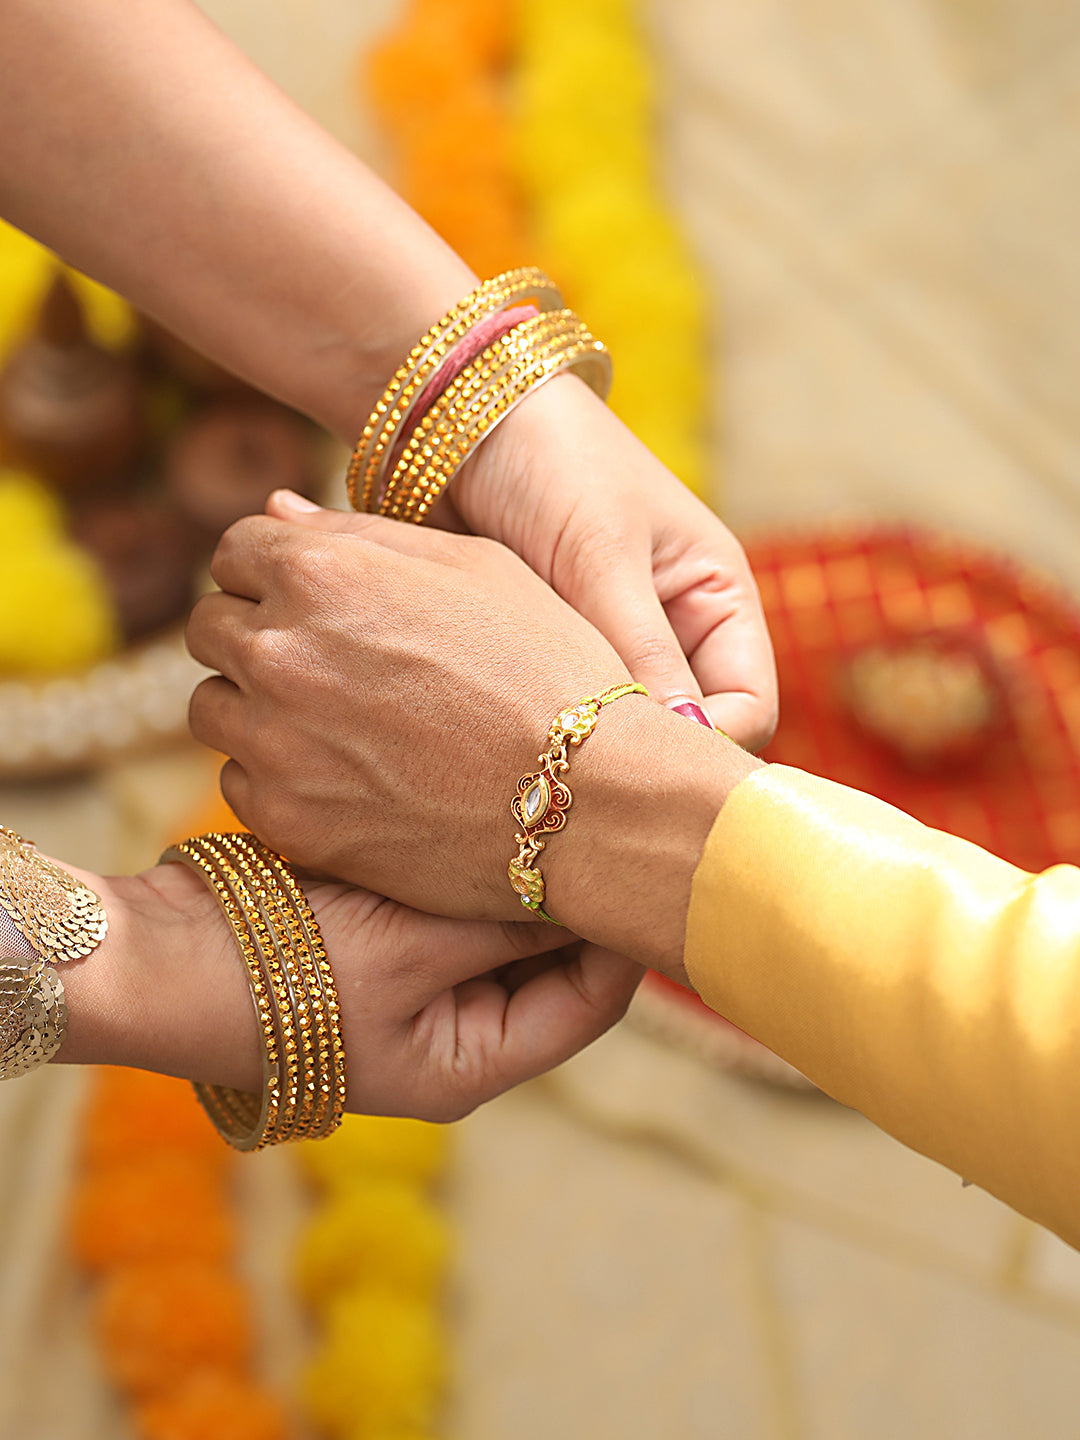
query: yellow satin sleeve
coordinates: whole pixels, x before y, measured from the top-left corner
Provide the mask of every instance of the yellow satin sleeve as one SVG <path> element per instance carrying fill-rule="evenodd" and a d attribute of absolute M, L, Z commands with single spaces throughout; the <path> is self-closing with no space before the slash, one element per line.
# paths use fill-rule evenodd
<path fill-rule="evenodd" d="M 879 800 L 787 767 L 767 765 L 742 782 L 729 797 L 711 832 L 694 878 L 684 954 L 687 972 L 705 1002 L 795 1065 L 827 1093 L 864 1113 L 882 1128 L 1080 1246 L 1080 869 L 1065 865 L 1031 875 L 957 838 L 932 830 Z"/>

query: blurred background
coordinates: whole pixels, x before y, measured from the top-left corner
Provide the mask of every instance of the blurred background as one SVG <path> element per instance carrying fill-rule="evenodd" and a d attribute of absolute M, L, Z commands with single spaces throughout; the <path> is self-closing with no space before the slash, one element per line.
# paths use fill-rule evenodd
<path fill-rule="evenodd" d="M 777 641 L 785 712 L 771 756 L 862 786 L 1031 867 L 1080 858 L 1080 651 L 1075 557 L 1080 553 L 1080 304 L 1080 4 L 1075 0 L 661 0 L 207 0 L 202 7 L 298 102 L 402 190 L 483 274 L 528 261 L 545 265 L 614 354 L 614 406 L 749 544 Z M 330 1161 L 271 1153 L 212 1168 L 214 1193 L 131 1172 L 139 1119 L 187 1102 L 56 1068 L 0 1089 L 0 1440 L 220 1440 L 324 1434 L 349 1440 L 715 1440 L 1074 1439 L 1080 1426 L 1080 1257 L 1054 1238 L 811 1090 L 784 1065 L 655 983 L 614 1033 L 556 1073 L 505 1097 L 438 1137 L 356 1122 Z M 0 252 L 0 818 L 58 856 L 108 872 L 137 869 L 213 809 L 216 761 L 183 737 L 184 704 L 200 672 L 183 654 L 179 629 L 219 530 L 286 482 L 340 504 L 341 449 L 303 420 L 249 392 L 7 232 Z M 166 1184 L 169 1233 L 227 1222 L 230 1277 L 255 1324 L 246 1384 L 150 1407 L 101 1308 L 115 1257 L 94 1238 L 153 1209 Z M 178 1307 L 156 1290 L 143 1324 L 178 1393 L 215 1343 L 211 1300 L 182 1338 L 152 1315 Z M 58 439 L 70 376 L 99 397 L 80 449 Z M 19 419 L 42 389 L 57 409 L 51 440 Z M 354 1243 L 340 1275 L 320 1257 Z M 102 1154 L 124 1162 L 103 1180 Z"/>

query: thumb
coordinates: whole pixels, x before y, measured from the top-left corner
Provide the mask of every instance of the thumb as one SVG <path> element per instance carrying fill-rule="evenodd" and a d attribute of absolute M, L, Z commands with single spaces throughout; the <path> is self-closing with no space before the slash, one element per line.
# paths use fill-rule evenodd
<path fill-rule="evenodd" d="M 273 492 L 267 500 L 265 510 L 267 515 L 309 528 L 344 533 L 365 534 L 371 530 L 373 521 L 378 524 L 378 517 L 363 513 L 326 508 L 291 490 L 280 489 Z"/>
<path fill-rule="evenodd" d="M 576 592 L 572 602 L 579 613 L 601 632 L 617 652 L 635 681 L 645 686 L 653 699 L 661 703 L 689 701 L 699 706 L 702 700 L 702 692 L 654 588 L 651 567 L 643 566 L 632 571 L 626 566 L 617 578 L 609 574 L 592 577 Z"/>

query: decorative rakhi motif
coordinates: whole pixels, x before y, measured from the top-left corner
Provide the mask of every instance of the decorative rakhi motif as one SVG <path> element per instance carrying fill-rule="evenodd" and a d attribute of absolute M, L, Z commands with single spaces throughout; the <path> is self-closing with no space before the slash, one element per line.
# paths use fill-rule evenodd
<path fill-rule="evenodd" d="M 572 791 L 561 777 L 569 770 L 568 747 L 579 745 L 593 733 L 601 707 L 629 693 L 648 694 L 642 687 L 626 683 L 584 700 L 557 715 L 548 732 L 548 750 L 539 755 L 540 769 L 520 778 L 510 809 L 520 828 L 514 837 L 520 849 L 507 868 L 510 884 L 525 908 L 552 924 L 559 924 L 543 909 L 545 882 L 535 863 L 546 842 L 544 837 L 565 828 L 567 812 L 573 803 Z"/>

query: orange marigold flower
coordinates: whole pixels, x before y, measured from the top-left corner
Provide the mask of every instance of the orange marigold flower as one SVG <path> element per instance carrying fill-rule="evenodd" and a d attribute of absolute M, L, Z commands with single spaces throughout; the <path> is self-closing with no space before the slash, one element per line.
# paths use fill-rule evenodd
<path fill-rule="evenodd" d="M 432 111 L 432 124 L 411 128 L 400 137 L 401 154 L 398 169 L 403 189 L 422 196 L 424 186 L 432 176 L 455 180 L 470 179 L 475 176 L 500 180 L 512 185 L 512 142 L 505 109 L 493 85 L 482 76 L 471 83 L 458 86 L 449 100 Z"/>
<path fill-rule="evenodd" d="M 95 1324 L 104 1365 L 114 1382 L 137 1395 L 147 1396 L 174 1388 L 193 1370 L 210 1367 L 233 1373 L 242 1371 L 250 1357 L 252 1338 L 244 1287 L 227 1273 L 204 1262 L 176 1261 L 143 1264 L 115 1270 L 102 1283 L 95 1310 Z"/>
<path fill-rule="evenodd" d="M 480 275 L 493 275 L 531 261 L 530 248 L 521 231 L 513 197 L 508 186 L 495 182 L 461 184 L 433 175 L 420 193 L 410 193 L 405 196 L 432 226 L 466 261 Z"/>
<path fill-rule="evenodd" d="M 156 1151 L 180 1152 L 197 1157 L 205 1165 L 219 1170 L 231 1163 L 232 1153 L 213 1128 L 188 1082 L 137 1070 L 106 1067 L 96 1073 L 85 1115 L 83 1146 L 83 1161 L 90 1169 L 121 1162 Z"/>
<path fill-rule="evenodd" d="M 284 1409 L 277 1399 L 254 1381 L 217 1370 L 200 1370 L 185 1378 L 177 1388 L 144 1403 L 137 1411 L 140 1440 L 280 1440 L 287 1440 L 288 1424 Z"/>
<path fill-rule="evenodd" d="M 414 0 L 411 9 L 411 24 L 423 26 L 428 33 L 434 28 L 451 33 L 460 45 L 485 68 L 497 70 L 509 61 L 511 34 L 515 21 L 515 7 L 502 0 L 448 0 Z"/>
<path fill-rule="evenodd" d="M 70 1225 L 71 1246 L 77 1259 L 91 1271 L 147 1260 L 196 1259 L 219 1262 L 231 1252 L 235 1240 L 230 1215 L 223 1204 L 220 1183 L 216 1177 L 184 1155 L 154 1155 L 90 1172 L 74 1191 Z"/>
<path fill-rule="evenodd" d="M 422 27 L 417 24 L 392 33 L 362 57 L 358 79 L 362 93 L 369 99 L 380 121 L 395 135 L 430 123 L 432 111 L 448 103 L 459 87 L 470 82 L 480 69 L 475 57 L 450 33 L 441 32 L 436 43 L 431 26 Z"/>

